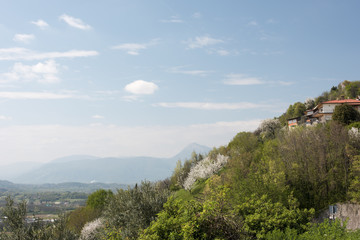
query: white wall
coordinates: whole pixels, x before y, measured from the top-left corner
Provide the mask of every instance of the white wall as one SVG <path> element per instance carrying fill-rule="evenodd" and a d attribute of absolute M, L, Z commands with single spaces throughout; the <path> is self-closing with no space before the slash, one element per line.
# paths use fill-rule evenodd
<path fill-rule="evenodd" d="M 335 106 L 340 105 L 338 104 L 324 104 L 323 107 L 323 112 L 326 113 L 333 113 L 333 112 L 335 108 Z"/>

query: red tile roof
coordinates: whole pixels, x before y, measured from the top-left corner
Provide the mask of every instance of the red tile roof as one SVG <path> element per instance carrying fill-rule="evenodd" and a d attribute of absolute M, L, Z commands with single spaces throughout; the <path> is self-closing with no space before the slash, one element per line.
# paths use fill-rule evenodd
<path fill-rule="evenodd" d="M 337 104 L 335 103 L 340 104 L 344 103 L 351 104 L 360 104 L 360 100 L 354 99 L 345 99 L 341 100 L 333 100 L 322 102 L 322 104 Z"/>

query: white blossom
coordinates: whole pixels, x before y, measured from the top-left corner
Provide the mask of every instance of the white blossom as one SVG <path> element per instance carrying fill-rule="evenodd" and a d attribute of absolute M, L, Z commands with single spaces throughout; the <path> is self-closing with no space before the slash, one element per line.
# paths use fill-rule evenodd
<path fill-rule="evenodd" d="M 271 138 L 275 137 L 276 132 L 281 128 L 281 124 L 279 120 L 277 119 L 265 119 L 267 120 L 263 120 L 256 131 L 259 132 L 262 137 L 267 138 Z"/>
<path fill-rule="evenodd" d="M 79 240 L 94 240 L 98 239 L 98 235 L 99 231 L 103 226 L 103 220 L 102 218 L 98 218 L 93 221 L 86 223 L 81 232 L 81 234 Z"/>
<path fill-rule="evenodd" d="M 183 187 L 187 190 L 191 189 L 192 185 L 196 182 L 197 179 L 205 178 L 209 178 L 210 177 L 219 171 L 227 162 L 229 158 L 228 156 L 223 156 L 225 155 L 218 154 L 215 159 L 213 159 L 209 157 L 207 157 L 199 162 L 192 168 L 191 169 L 187 177 L 184 182 Z"/>
<path fill-rule="evenodd" d="M 358 128 L 352 127 L 348 132 L 349 136 L 352 140 L 356 140 L 360 139 L 360 132 Z"/>

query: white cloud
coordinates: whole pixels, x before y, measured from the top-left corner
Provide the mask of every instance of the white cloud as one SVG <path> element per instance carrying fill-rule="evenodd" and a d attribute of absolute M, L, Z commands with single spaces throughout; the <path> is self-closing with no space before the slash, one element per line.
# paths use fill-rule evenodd
<path fill-rule="evenodd" d="M 279 81 L 277 81 L 274 83 L 285 86 L 289 86 L 295 84 L 294 82 Z"/>
<path fill-rule="evenodd" d="M 202 14 L 200 12 L 196 12 L 191 16 L 194 18 L 198 19 L 202 18 Z"/>
<path fill-rule="evenodd" d="M 68 99 L 84 99 L 88 97 L 86 96 L 82 96 L 74 94 L 66 93 L 61 93 L 41 92 L 0 92 L 0 99 L 24 100 L 47 100 Z"/>
<path fill-rule="evenodd" d="M 128 43 L 119 45 L 113 47 L 113 49 L 116 49 L 125 51 L 130 55 L 139 55 L 139 51 L 147 48 L 147 45 L 145 44 Z"/>
<path fill-rule="evenodd" d="M 197 76 L 201 76 L 203 77 L 208 75 L 211 71 L 199 70 L 184 70 L 184 67 L 180 66 L 176 67 L 174 67 L 170 69 L 170 72 L 174 73 L 178 73 L 183 74 Z"/>
<path fill-rule="evenodd" d="M 242 86 L 247 85 L 252 85 L 269 84 L 273 84 L 285 86 L 293 85 L 294 83 L 295 82 L 279 81 L 264 81 L 259 78 L 251 77 L 247 77 L 246 75 L 240 74 L 228 74 L 227 76 L 226 74 L 226 79 L 224 80 L 224 84 L 229 85 L 238 85 Z"/>
<path fill-rule="evenodd" d="M 72 50 L 64 52 L 36 52 L 29 49 L 23 48 L 0 48 L 0 60 L 36 60 L 60 58 L 67 58 L 84 57 L 97 56 L 99 53 L 96 51 L 76 50 Z"/>
<path fill-rule="evenodd" d="M 49 27 L 49 24 L 43 20 L 40 19 L 36 21 L 31 21 L 31 23 L 37 26 L 42 29 L 47 29 L 45 28 Z"/>
<path fill-rule="evenodd" d="M 258 26 L 258 23 L 255 21 L 251 21 L 247 24 L 250 26 Z"/>
<path fill-rule="evenodd" d="M 161 20 L 161 22 L 168 23 L 183 23 L 184 21 L 177 16 L 171 16 L 171 18 L 169 19 L 165 19 Z"/>
<path fill-rule="evenodd" d="M 130 95 L 126 96 L 123 96 L 122 99 L 128 102 L 131 102 L 138 101 L 140 97 L 137 95 Z"/>
<path fill-rule="evenodd" d="M 12 82 L 16 81 L 23 82 L 28 82 L 35 81 L 41 83 L 56 83 L 60 81 L 59 77 L 57 76 L 59 71 L 58 70 L 58 64 L 53 60 L 49 60 L 44 62 L 40 62 L 34 65 L 27 65 L 20 63 L 15 63 L 10 72 L 2 74 L 1 77 L 0 82 Z"/>
<path fill-rule="evenodd" d="M 99 115 L 93 115 L 92 118 L 95 119 L 103 119 L 106 117 Z"/>
<path fill-rule="evenodd" d="M 133 82 L 128 84 L 125 86 L 125 90 L 130 93 L 137 95 L 146 95 L 153 94 L 157 89 L 158 91 L 158 86 L 154 83 L 141 80 L 137 80 Z"/>
<path fill-rule="evenodd" d="M 258 51 L 251 49 L 247 49 L 245 48 L 240 51 L 242 55 L 243 54 L 258 55 L 270 56 L 273 55 L 280 55 L 284 53 L 283 51 Z"/>
<path fill-rule="evenodd" d="M 67 23 L 69 26 L 83 30 L 90 30 L 91 28 L 91 26 L 87 24 L 84 23 L 81 19 L 75 18 L 71 16 L 64 14 L 60 16 L 59 19 Z"/>
<path fill-rule="evenodd" d="M 240 53 L 236 50 L 227 50 L 220 48 L 216 49 L 218 48 L 210 48 L 205 51 L 209 54 L 215 54 L 221 56 L 227 56 L 231 55 L 234 56 L 239 54 Z"/>
<path fill-rule="evenodd" d="M 222 103 L 200 102 L 177 102 L 171 103 L 167 102 L 163 102 L 161 103 L 157 103 L 152 106 L 156 106 L 168 108 L 186 108 L 190 109 L 209 110 L 234 110 L 255 109 L 260 108 L 265 109 L 269 109 L 274 107 L 271 105 L 252 103 L 248 102 L 232 103 Z"/>
<path fill-rule="evenodd" d="M 230 55 L 230 52 L 226 50 L 217 50 L 217 53 L 221 56 L 225 56 Z"/>
<path fill-rule="evenodd" d="M 35 36 L 32 34 L 15 34 L 14 38 L 13 39 L 14 41 L 19 42 L 25 43 L 27 44 L 31 42 L 31 41 L 35 39 Z"/>
<path fill-rule="evenodd" d="M 199 37 L 195 37 L 195 39 L 191 39 L 186 42 L 187 43 L 189 48 L 191 49 L 207 47 L 207 46 L 214 45 L 219 43 L 223 43 L 224 41 L 220 39 L 217 39 L 206 36 L 201 36 Z"/>
<path fill-rule="evenodd" d="M 255 130 L 261 121 L 254 118 L 255 120 L 230 122 L 219 122 L 182 126 L 138 126 L 130 127 L 124 126 L 104 125 L 100 124 L 88 126 L 40 125 L 33 125 L 0 127 L 0 144 L 3 148 L 0 152 L 0 163 L 5 164 L 9 162 L 30 161 L 49 161 L 56 158 L 68 155 L 81 154 L 93 155 L 101 157 L 118 156 L 143 156 L 172 157 L 182 150 L 188 144 L 194 142 L 212 147 L 216 147 L 227 144 L 239 131 L 250 131 Z"/>
<path fill-rule="evenodd" d="M 226 79 L 224 81 L 225 84 L 230 85 L 253 85 L 264 84 L 265 82 L 259 79 L 260 78 L 250 77 L 246 77 L 245 75 L 241 74 L 228 74 L 226 77 Z"/>
<path fill-rule="evenodd" d="M 150 46 L 155 45 L 158 43 L 159 39 L 154 39 L 147 43 L 140 44 L 138 43 L 126 43 L 114 46 L 111 48 L 113 49 L 125 51 L 127 54 L 132 55 L 139 55 L 140 50 L 142 50 L 146 49 Z"/>

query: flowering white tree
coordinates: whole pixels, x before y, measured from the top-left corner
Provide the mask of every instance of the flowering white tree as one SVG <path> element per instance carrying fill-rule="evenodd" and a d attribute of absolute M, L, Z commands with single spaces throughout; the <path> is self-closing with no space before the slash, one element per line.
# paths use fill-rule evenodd
<path fill-rule="evenodd" d="M 81 232 L 81 234 L 79 240 L 95 240 L 99 239 L 98 235 L 101 230 L 103 226 L 103 220 L 102 218 L 98 218 L 93 221 L 86 223 Z"/>
<path fill-rule="evenodd" d="M 274 138 L 277 131 L 281 129 L 281 124 L 279 120 L 280 119 L 265 119 L 267 120 L 263 120 L 256 131 L 257 132 L 259 132 L 262 137 L 265 138 Z"/>
<path fill-rule="evenodd" d="M 356 140 L 360 139 L 360 132 L 358 128 L 352 127 L 348 132 L 349 136 L 352 140 Z"/>
<path fill-rule="evenodd" d="M 191 169 L 187 177 L 184 182 L 183 186 L 186 190 L 190 190 L 192 186 L 196 181 L 197 180 L 203 178 L 208 178 L 217 173 L 220 169 L 224 167 L 227 162 L 229 158 L 228 156 L 223 156 L 225 155 L 218 154 L 215 159 L 213 159 L 209 157 L 207 157 L 199 162 L 193 167 Z"/>

